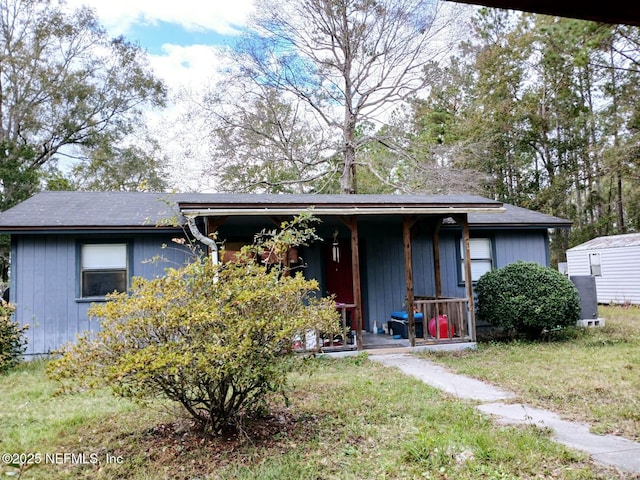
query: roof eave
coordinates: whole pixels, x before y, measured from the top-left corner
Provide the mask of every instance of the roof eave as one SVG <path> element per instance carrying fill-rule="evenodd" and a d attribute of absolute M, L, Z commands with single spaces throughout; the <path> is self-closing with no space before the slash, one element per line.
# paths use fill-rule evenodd
<path fill-rule="evenodd" d="M 518 228 L 525 228 L 538 229 L 542 228 L 549 229 L 558 228 L 569 229 L 572 227 L 572 223 L 507 223 L 509 224 L 501 223 L 478 223 L 470 222 L 470 226 L 477 228 L 505 229 Z"/>
<path fill-rule="evenodd" d="M 132 232 L 141 233 L 150 233 L 175 232 L 182 228 L 178 226 L 164 226 L 160 227 L 146 226 L 58 226 L 44 226 L 32 227 L 34 226 L 18 227 L 0 227 L 0 233 L 5 234 L 40 234 L 45 233 L 50 234 L 73 233 L 94 233 L 98 232 L 121 233 L 128 233 Z"/>
<path fill-rule="evenodd" d="M 308 210 L 315 215 L 381 215 L 396 214 L 419 215 L 448 215 L 466 213 L 500 213 L 506 211 L 500 204 L 494 205 L 488 204 L 473 206 L 464 205 L 448 206 L 417 206 L 413 205 L 407 206 L 390 205 L 385 206 L 282 206 L 255 207 L 251 206 L 232 207 L 224 206 L 201 208 L 195 208 L 181 207 L 181 213 L 186 216 L 196 217 L 217 216 L 249 216 L 272 215 L 298 215 Z"/>

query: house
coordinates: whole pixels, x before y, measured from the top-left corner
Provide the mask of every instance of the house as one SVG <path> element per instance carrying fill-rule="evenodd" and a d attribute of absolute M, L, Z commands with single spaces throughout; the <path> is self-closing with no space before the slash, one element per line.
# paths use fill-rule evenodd
<path fill-rule="evenodd" d="M 597 299 L 598 304 L 628 304 L 640 304 L 640 233 L 633 233 L 619 235 L 599 237 L 567 250 L 567 273 L 570 277 L 592 275 L 595 279 Z"/>
<path fill-rule="evenodd" d="M 29 325 L 28 354 L 43 354 L 55 350 L 84 330 L 99 328 L 86 315 L 91 303 L 104 301 L 106 292 L 126 290 L 132 276 L 152 277 L 163 273 L 165 267 L 188 263 L 191 252 L 178 242 L 190 236 L 185 220 L 190 219 L 198 234 L 209 237 L 216 231 L 217 246 L 223 244 L 229 251 L 251 242 L 255 234 L 310 208 L 320 221 L 316 232 L 324 240 L 299 249 L 296 266 L 309 278 L 317 278 L 323 293 L 335 295 L 348 329 L 355 331 L 358 349 L 366 348 L 364 333 L 389 323 L 392 312 L 406 312 L 405 331 L 409 342 L 475 342 L 476 334 L 472 284 L 485 272 L 517 260 L 533 261 L 549 266 L 549 228 L 569 228 L 569 221 L 472 195 L 286 195 L 101 192 L 42 192 L 0 214 L 0 233 L 11 234 L 10 301 L 16 304 L 15 320 Z M 434 319 L 435 331 L 430 328 L 418 329 L 426 338 L 416 340 L 416 318 Z M 451 338 L 435 319 L 443 316 L 456 329 Z"/>

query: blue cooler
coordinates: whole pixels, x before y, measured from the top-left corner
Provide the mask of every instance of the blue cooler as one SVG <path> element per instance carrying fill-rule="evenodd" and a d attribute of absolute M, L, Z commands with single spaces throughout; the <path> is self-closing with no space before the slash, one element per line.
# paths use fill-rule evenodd
<path fill-rule="evenodd" d="M 391 312 L 391 317 L 388 323 L 389 331 L 390 335 L 400 335 L 403 339 L 408 339 L 408 313 L 404 311 Z M 423 318 L 423 314 L 419 312 L 414 313 L 415 332 L 415 336 L 423 338 L 424 337 Z"/>

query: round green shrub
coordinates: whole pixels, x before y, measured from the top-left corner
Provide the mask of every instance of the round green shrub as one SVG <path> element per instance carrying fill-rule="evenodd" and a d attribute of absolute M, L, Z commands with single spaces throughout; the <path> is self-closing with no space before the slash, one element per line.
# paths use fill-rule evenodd
<path fill-rule="evenodd" d="M 508 330 L 514 330 L 535 339 L 544 332 L 559 327 L 575 326 L 580 317 L 581 310 L 578 291 L 570 280 L 558 271 L 533 262 L 518 261 L 502 268 L 491 271 L 483 275 L 479 280 L 476 287 L 479 319 Z"/>

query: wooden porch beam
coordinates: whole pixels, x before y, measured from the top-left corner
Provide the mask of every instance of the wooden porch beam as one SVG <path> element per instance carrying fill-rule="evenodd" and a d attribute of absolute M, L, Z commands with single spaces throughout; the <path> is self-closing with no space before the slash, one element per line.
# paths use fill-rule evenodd
<path fill-rule="evenodd" d="M 414 289 L 412 263 L 412 253 L 411 230 L 418 219 L 414 216 L 403 216 L 403 242 L 404 248 L 405 270 L 406 296 L 407 308 L 408 332 L 409 342 L 411 347 L 415 347 L 415 327 L 414 304 Z"/>
<path fill-rule="evenodd" d="M 359 248 L 359 238 L 357 216 L 351 216 L 347 217 L 338 217 L 349 229 L 351 233 L 352 269 L 353 289 L 355 309 L 354 309 L 356 329 L 357 350 L 363 350 L 363 326 L 362 305 L 361 284 L 360 271 Z"/>
<path fill-rule="evenodd" d="M 440 228 L 442 224 L 442 220 L 438 218 L 433 234 L 433 248 L 434 262 L 435 290 L 435 294 L 436 298 L 442 297 L 442 287 L 441 272 L 440 251 L 439 236 Z"/>
<path fill-rule="evenodd" d="M 466 213 L 452 217 L 461 226 L 463 231 L 464 255 L 465 285 L 469 311 L 468 313 L 470 334 L 472 341 L 476 341 L 475 311 L 473 293 L 473 285 L 471 267 L 470 240 L 468 217 Z"/>

